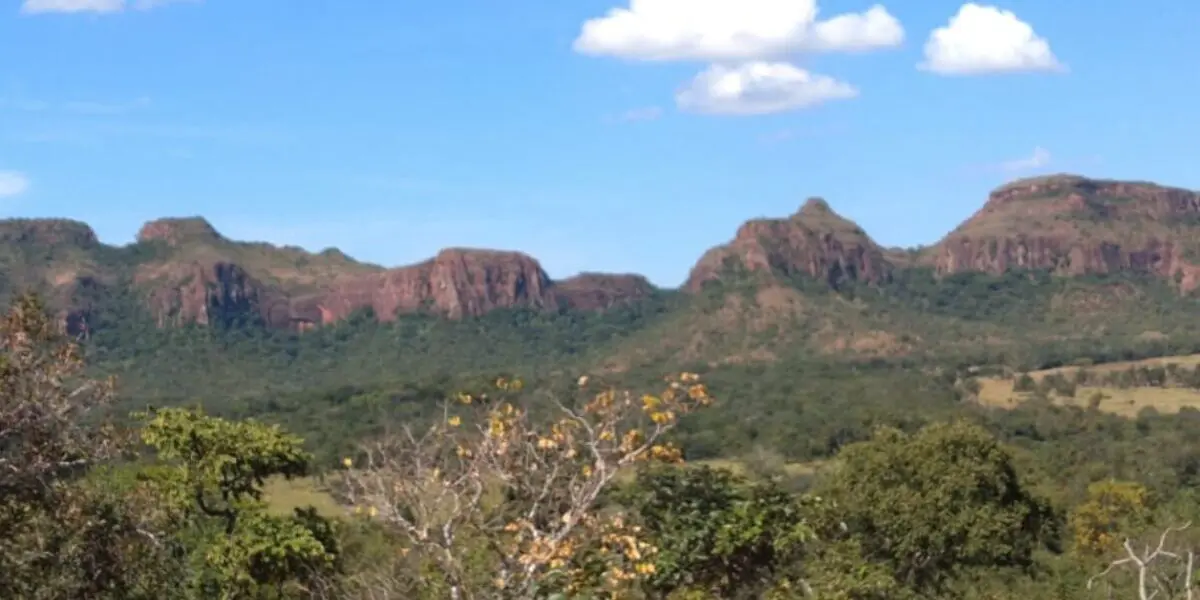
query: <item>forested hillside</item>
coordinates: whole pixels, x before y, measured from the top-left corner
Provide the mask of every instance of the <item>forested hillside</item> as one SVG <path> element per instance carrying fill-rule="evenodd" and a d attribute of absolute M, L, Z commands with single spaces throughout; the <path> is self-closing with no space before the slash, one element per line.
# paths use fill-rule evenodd
<path fill-rule="evenodd" d="M 1140 584 L 1159 598 L 1190 598 L 1196 478 L 1200 472 L 1200 394 L 1190 395 L 1200 340 L 1200 308 L 1191 277 L 1195 194 L 1154 185 L 1061 178 L 1021 181 L 996 191 L 983 210 L 935 247 L 903 251 L 882 248 L 823 201 L 811 200 L 789 218 L 754 220 L 700 259 L 682 290 L 657 290 L 636 276 L 591 274 L 555 282 L 529 256 L 455 249 L 419 265 L 386 270 L 345 256 L 230 241 L 198 219 L 154 221 L 130 247 L 106 247 L 81 223 L 15 220 L 4 224 L 3 292 L 14 304 L 1 328 L 0 473 L 0 597 L 9 598 L 674 598 L 1138 598 Z"/>

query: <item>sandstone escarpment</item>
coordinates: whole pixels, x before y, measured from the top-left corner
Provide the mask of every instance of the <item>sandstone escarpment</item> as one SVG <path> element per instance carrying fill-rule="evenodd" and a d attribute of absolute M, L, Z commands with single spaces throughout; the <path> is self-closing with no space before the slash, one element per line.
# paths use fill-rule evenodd
<path fill-rule="evenodd" d="M 172 247 L 177 247 L 192 243 L 206 244 L 223 241 L 223 237 L 208 221 L 200 217 L 184 217 L 182 218 L 164 218 L 145 223 L 138 232 L 136 240 L 141 243 L 160 241 Z"/>
<path fill-rule="evenodd" d="M 656 291 L 654 287 L 644 276 L 632 274 L 615 274 L 584 273 L 555 283 L 554 289 L 560 305 L 567 308 L 590 311 L 604 310 L 623 303 L 648 297 Z"/>
<path fill-rule="evenodd" d="M 1075 176 L 1058 175 L 1016 181 L 993 191 L 984 207 L 924 255 L 922 261 L 944 274 L 971 271 L 999 273 L 1014 269 L 1048 269 L 1066 276 L 1132 271 L 1179 279 L 1184 290 L 1197 287 L 1200 239 L 1200 193 L 1146 183 L 1093 180 Z"/>
<path fill-rule="evenodd" d="M 194 262 L 186 264 L 157 265 L 139 270 L 135 276 L 135 283 L 145 289 L 148 307 L 161 326 L 176 326 L 188 323 L 207 325 L 253 324 L 256 320 L 269 326 L 284 327 L 291 322 L 286 296 L 278 290 L 266 285 L 252 277 L 240 266 L 225 262 Z"/>
<path fill-rule="evenodd" d="M 498 308 L 557 308 L 550 279 L 536 260 L 522 253 L 448 248 L 432 259 L 418 264 L 345 279 L 332 285 L 325 291 L 298 299 L 292 309 L 293 318 L 299 323 L 327 324 L 340 320 L 357 310 L 370 307 L 380 320 L 393 320 L 398 313 L 430 312 L 451 318 L 480 315 Z"/>
<path fill-rule="evenodd" d="M 885 259 L 883 250 L 856 225 L 833 212 L 823 199 L 814 198 L 808 200 L 798 212 L 788 219 L 763 219 L 750 221 L 741 226 L 732 242 L 709 250 L 693 268 L 685 285 L 688 290 L 699 291 L 705 283 L 720 279 L 732 262 L 750 271 L 786 276 L 803 275 L 826 281 L 833 285 L 849 280 L 875 283 L 888 280 L 894 267 Z"/>
<path fill-rule="evenodd" d="M 85 223 L 67 219 L 11 219 L 0 222 L 0 244 L 16 244 L 28 247 L 41 247 L 70 246 L 82 248 L 88 248 L 98 245 L 98 240 L 92 228 Z"/>

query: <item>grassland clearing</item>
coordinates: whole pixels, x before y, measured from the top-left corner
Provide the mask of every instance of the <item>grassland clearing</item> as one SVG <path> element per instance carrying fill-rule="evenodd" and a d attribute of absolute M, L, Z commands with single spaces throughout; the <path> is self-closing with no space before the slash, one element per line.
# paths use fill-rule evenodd
<path fill-rule="evenodd" d="M 1186 407 L 1200 409 L 1200 390 L 1179 386 L 1155 386 L 1121 387 L 1093 384 L 1078 385 L 1073 397 L 1053 392 L 1048 395 L 1055 403 L 1083 406 L 1093 406 L 1099 410 L 1133 418 L 1143 409 L 1152 408 L 1162 413 L 1175 413 Z M 1095 376 L 1137 368 L 1167 367 L 1172 364 L 1179 368 L 1191 369 L 1200 366 L 1200 354 L 1185 355 L 1091 365 L 1066 366 L 1030 372 L 1029 376 L 1037 383 L 1052 375 L 1060 375 L 1072 381 L 1078 371 L 1084 370 Z M 1035 396 L 1035 392 L 1023 392 L 1013 391 L 1015 378 L 980 378 L 979 402 L 984 405 L 1005 408 L 1013 408 Z"/>
<path fill-rule="evenodd" d="M 346 514 L 345 510 L 319 480 L 312 477 L 303 477 L 289 480 L 282 478 L 273 478 L 267 481 L 264 487 L 264 498 L 271 513 L 278 515 L 288 515 L 293 514 L 294 509 L 311 506 L 317 509 L 318 513 L 326 517 L 334 517 Z"/>

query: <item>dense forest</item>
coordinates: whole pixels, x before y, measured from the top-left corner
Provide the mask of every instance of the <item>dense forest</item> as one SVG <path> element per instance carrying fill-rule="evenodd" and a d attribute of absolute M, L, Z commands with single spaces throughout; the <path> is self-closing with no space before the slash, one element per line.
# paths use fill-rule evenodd
<path fill-rule="evenodd" d="M 618 371 L 593 369 L 601 357 L 650 330 L 679 325 L 679 313 L 718 303 L 727 289 L 688 299 L 669 294 L 601 313 L 506 311 L 455 321 L 417 314 L 382 324 L 366 311 L 336 326 L 299 334 L 235 323 L 162 329 L 129 297 L 96 297 L 95 326 L 83 340 L 67 337 L 34 296 L 17 297 L 3 324 L 0 505 L 2 597 L 9 598 L 1042 598 L 1186 598 L 1192 594 L 1194 481 L 1200 474 L 1200 411 L 1186 407 L 1170 416 L 1147 408 L 1132 419 L 1053 399 L 1088 381 L 1114 386 L 1195 386 L 1193 370 L 1167 367 L 1092 372 L 1087 364 L 1195 352 L 1197 340 L 1177 308 L 1086 340 L 1040 343 L 1031 336 L 1055 311 L 1021 310 L 1079 283 L 1032 273 L 952 278 L 941 287 L 917 271 L 885 287 L 802 288 L 813 297 L 868 302 L 895 322 L 917 313 L 1006 326 L 1019 336 L 974 355 L 928 353 L 884 358 L 794 354 L 776 360 L 714 365 L 683 359 Z M 288 478 L 303 478 L 334 500 L 333 507 L 275 510 L 267 488 Z M 1028 400 L 1003 409 L 975 402 L 979 376 L 1005 376 Z M 1030 378 L 1026 370 L 1076 364 L 1072 374 Z M 1147 286 L 1140 302 L 1188 303 Z M 1148 328 L 1172 333 L 1150 338 L 1129 335 Z"/>

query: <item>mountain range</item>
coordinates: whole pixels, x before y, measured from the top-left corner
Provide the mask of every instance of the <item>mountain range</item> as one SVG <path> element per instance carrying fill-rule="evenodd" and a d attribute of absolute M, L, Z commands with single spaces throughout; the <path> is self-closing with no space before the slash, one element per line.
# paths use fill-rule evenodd
<path fill-rule="evenodd" d="M 421 263 L 390 269 L 357 261 L 333 248 L 314 253 L 298 248 L 227 239 L 202 218 L 164 218 L 144 224 L 132 245 L 114 246 L 101 243 L 87 224 L 63 219 L 15 219 L 0 222 L 0 292 L 38 289 L 77 335 L 86 335 L 102 320 L 103 298 L 116 294 L 133 299 L 159 327 L 236 325 L 297 332 L 332 326 L 358 313 L 386 322 L 407 314 L 436 315 L 453 321 L 480 317 L 498 310 L 601 312 L 665 297 L 673 298 L 663 316 L 629 334 L 626 346 L 605 359 L 614 368 L 663 357 L 714 362 L 768 359 L 797 346 L 820 352 L 888 356 L 927 352 L 955 352 L 972 345 L 1003 346 L 1018 339 L 1051 342 L 1118 334 L 1144 339 L 1178 334 L 1194 320 L 1193 292 L 1200 286 L 1200 193 L 1146 182 L 1099 180 L 1069 174 L 1016 180 L 993 191 L 980 210 L 934 245 L 912 249 L 883 248 L 856 224 L 838 215 L 823 198 L 810 198 L 790 217 L 751 220 L 739 226 L 732 240 L 702 254 L 680 290 L 660 290 L 637 274 L 586 273 L 557 281 L 548 276 L 534 257 L 515 252 L 450 247 Z"/>

